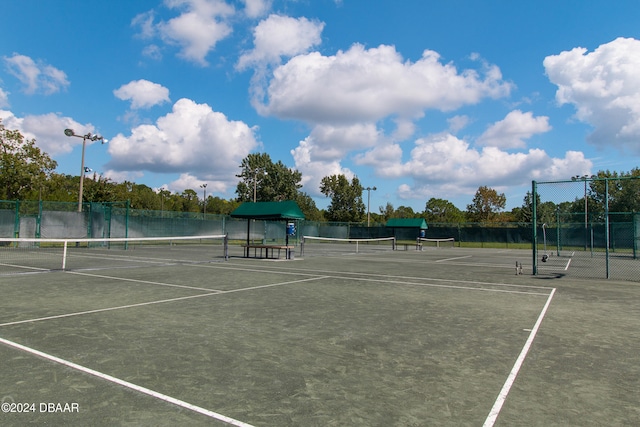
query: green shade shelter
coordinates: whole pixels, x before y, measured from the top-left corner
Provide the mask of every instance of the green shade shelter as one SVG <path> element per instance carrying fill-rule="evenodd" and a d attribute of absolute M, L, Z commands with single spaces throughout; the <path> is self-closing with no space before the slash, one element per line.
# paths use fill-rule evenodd
<path fill-rule="evenodd" d="M 429 227 L 423 218 L 390 218 L 386 224 L 386 228 L 392 230 L 393 236 L 400 240 L 413 240 L 419 237 L 425 237 L 425 230 Z"/>
<path fill-rule="evenodd" d="M 304 220 L 305 216 L 295 201 L 282 201 L 278 202 L 246 202 L 242 204 L 229 215 L 234 218 L 256 219 L 269 220 L 292 220 L 296 219 L 300 220 Z"/>
<path fill-rule="evenodd" d="M 269 220 L 304 220 L 305 216 L 296 202 L 291 201 L 269 202 L 246 202 L 242 204 L 229 215 L 233 218 L 240 218 L 247 219 L 247 234 L 246 257 L 249 257 L 250 237 L 250 230 L 252 219 Z M 286 238 L 286 243 L 288 247 L 289 236 L 287 233 Z"/>

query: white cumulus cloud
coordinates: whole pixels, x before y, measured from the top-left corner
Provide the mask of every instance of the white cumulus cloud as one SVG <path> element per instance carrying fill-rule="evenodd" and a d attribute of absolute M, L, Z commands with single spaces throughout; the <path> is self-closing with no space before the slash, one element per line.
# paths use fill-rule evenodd
<path fill-rule="evenodd" d="M 141 13 L 132 19 L 132 25 L 139 28 L 139 35 L 144 38 L 160 37 L 167 45 L 177 45 L 180 49 L 178 56 L 195 63 L 204 66 L 208 65 L 206 57 L 215 47 L 218 42 L 229 36 L 232 32 L 232 28 L 228 20 L 235 15 L 235 8 L 222 0 L 165 0 L 164 4 L 172 9 L 177 9 L 181 14 L 166 21 L 154 22 L 155 17 L 152 12 Z"/>
<path fill-rule="evenodd" d="M 397 164 L 395 168 L 387 167 L 387 171 L 381 170 L 380 174 L 391 178 L 410 177 L 413 181 L 413 186 L 405 184 L 403 188 L 408 191 L 403 196 L 407 198 L 424 197 L 428 198 L 438 194 L 458 195 L 475 193 L 479 182 L 492 187 L 503 188 L 529 185 L 532 180 L 557 180 L 564 179 L 578 171 L 591 170 L 592 162 L 584 157 L 583 153 L 575 151 L 567 151 L 563 157 L 552 157 L 543 150 L 535 149 L 515 153 L 504 151 L 500 148 L 487 146 L 480 149 L 474 148 L 467 142 L 448 133 L 444 133 L 417 140 L 407 162 Z"/>
<path fill-rule="evenodd" d="M 502 148 L 522 148 L 526 147 L 526 140 L 537 134 L 544 133 L 550 131 L 551 127 L 548 122 L 549 118 L 545 116 L 534 117 L 531 112 L 524 113 L 519 110 L 514 110 L 507 114 L 505 118 L 489 127 L 478 139 L 478 143 L 482 145 L 491 146 Z"/>
<path fill-rule="evenodd" d="M 64 129 L 69 128 L 74 130 L 76 134 L 81 135 L 89 133 L 98 133 L 92 124 L 81 124 L 69 117 L 65 117 L 52 113 L 41 115 L 28 115 L 24 117 L 17 117 L 12 112 L 4 110 L 0 110 L 0 119 L 6 128 L 19 131 L 27 139 L 35 139 L 38 147 L 52 157 L 68 153 L 72 151 L 76 146 L 82 145 L 82 138 L 68 137 L 64 134 Z M 88 140 L 87 145 L 96 143 Z"/>
<path fill-rule="evenodd" d="M 577 48 L 544 58 L 544 66 L 549 80 L 557 86 L 556 99 L 560 104 L 572 104 L 576 109 L 576 118 L 592 126 L 594 130 L 589 138 L 590 142 L 602 148 L 613 146 L 640 154 L 640 73 L 640 41 L 632 38 L 619 38 L 608 43 L 601 45 L 591 52 L 584 48 Z"/>
<path fill-rule="evenodd" d="M 245 14 L 250 18 L 256 18 L 262 16 L 270 10 L 272 4 L 272 0 L 242 0 L 245 4 Z"/>
<path fill-rule="evenodd" d="M 415 129 L 415 121 L 423 116 L 427 109 L 450 111 L 466 105 L 479 103 L 486 98 L 506 97 L 512 89 L 512 84 L 503 80 L 499 68 L 481 62 L 480 70 L 458 70 L 451 64 L 443 64 L 436 52 L 426 50 L 417 62 L 405 61 L 392 45 L 368 49 L 356 44 L 346 51 L 341 51 L 331 57 L 315 52 L 296 56 L 274 70 L 268 84 L 264 103 L 257 105 L 262 114 L 304 121 L 312 126 L 310 135 L 293 151 L 296 168 L 308 174 L 321 174 L 310 176 L 309 182 L 317 182 L 327 174 L 324 167 L 334 173 L 342 169 L 341 163 L 351 155 L 358 165 L 371 165 L 379 176 L 394 176 L 405 167 L 400 164 L 402 149 L 398 143 L 411 137 Z M 469 119 L 458 116 L 454 126 L 463 127 Z M 395 124 L 395 129 L 388 131 L 383 128 L 385 124 Z"/>
<path fill-rule="evenodd" d="M 169 90 L 161 85 L 142 79 L 140 80 L 132 81 L 120 87 L 113 92 L 118 99 L 131 101 L 131 108 L 134 109 L 147 108 L 170 101 L 169 96 Z"/>
<path fill-rule="evenodd" d="M 262 114 L 314 123 L 333 123 L 363 121 L 376 121 L 391 115 L 406 117 L 421 117 L 427 109 L 450 111 L 465 105 L 475 104 L 488 97 L 495 98 L 507 96 L 512 88 L 512 84 L 503 80 L 500 70 L 495 66 L 483 64 L 481 72 L 469 69 L 459 72 L 451 63 L 443 64 L 436 52 L 427 50 L 417 62 L 405 61 L 394 47 L 382 45 L 376 48 L 366 49 L 362 45 L 356 44 L 346 51 L 339 51 L 335 56 L 325 56 L 318 52 L 295 56 L 291 60 L 275 69 L 266 91 L 266 99 L 258 107 Z"/>
<path fill-rule="evenodd" d="M 214 182 L 225 188 L 236 183 L 237 168 L 243 158 L 259 145 L 255 135 L 256 130 L 243 122 L 230 120 L 222 113 L 214 111 L 206 104 L 198 104 L 188 99 L 180 99 L 175 103 L 171 112 L 157 120 L 156 124 L 145 124 L 133 128 L 130 136 L 118 135 L 109 142 L 109 152 L 112 158 L 107 167 L 118 170 L 184 173 L 190 174 L 208 182 Z"/>
<path fill-rule="evenodd" d="M 20 80 L 24 87 L 23 91 L 27 94 L 41 93 L 48 95 L 58 92 L 69 86 L 69 82 L 65 73 L 58 69 L 41 61 L 35 61 L 31 58 L 27 56 L 15 53 L 10 57 L 3 57 L 8 72 Z"/>
<path fill-rule="evenodd" d="M 254 48 L 240 57 L 237 66 L 241 70 L 253 65 L 262 65 L 272 63 L 279 63 L 282 56 L 290 57 L 307 52 L 311 47 L 321 44 L 321 33 L 324 27 L 324 23 L 311 21 L 303 17 L 299 18 L 277 15 L 271 15 L 266 19 L 260 22 L 254 30 Z"/>

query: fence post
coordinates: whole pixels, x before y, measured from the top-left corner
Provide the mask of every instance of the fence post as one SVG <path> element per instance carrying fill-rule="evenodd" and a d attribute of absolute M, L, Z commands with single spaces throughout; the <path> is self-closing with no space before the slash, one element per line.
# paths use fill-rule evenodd
<path fill-rule="evenodd" d="M 536 201 L 537 195 L 537 184 L 535 180 L 532 183 L 532 258 L 532 271 L 533 275 L 537 275 L 537 218 L 537 205 Z"/>
<path fill-rule="evenodd" d="M 560 213 L 560 210 L 558 206 L 556 209 L 556 241 L 557 239 L 556 246 L 556 256 L 560 256 L 561 244 L 561 239 L 560 235 L 561 231 L 560 216 L 559 211 Z"/>
<path fill-rule="evenodd" d="M 637 255 L 638 235 L 638 213 L 634 212 L 633 212 L 632 216 L 633 232 L 633 240 L 632 244 L 633 248 L 633 259 L 637 259 Z"/>
<path fill-rule="evenodd" d="M 43 202 L 40 198 L 38 201 L 38 213 L 36 218 L 36 222 L 35 237 L 40 239 L 41 235 L 41 226 L 42 214 Z"/>
<path fill-rule="evenodd" d="M 609 225 L 610 227 L 609 218 L 609 180 L 607 177 L 605 180 L 605 241 L 606 263 L 606 278 L 608 279 L 610 278 L 609 259 L 609 248 L 610 244 Z"/>
<path fill-rule="evenodd" d="M 128 238 L 129 222 L 129 215 L 130 201 L 128 198 L 126 202 L 125 221 L 125 237 Z M 125 242 L 124 246 L 125 250 L 128 249 L 128 242 Z"/>
<path fill-rule="evenodd" d="M 14 230 L 14 238 L 18 238 L 19 237 L 20 227 L 20 212 L 19 214 L 20 206 L 20 201 L 16 199 L 15 204 L 15 209 Z"/>

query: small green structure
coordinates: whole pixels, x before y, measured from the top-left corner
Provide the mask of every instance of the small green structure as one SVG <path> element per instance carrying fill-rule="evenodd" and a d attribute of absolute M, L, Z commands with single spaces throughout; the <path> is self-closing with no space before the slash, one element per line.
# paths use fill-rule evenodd
<path fill-rule="evenodd" d="M 245 257 L 249 257 L 250 249 L 254 249 L 254 255 L 259 248 L 261 255 L 264 248 L 267 258 L 269 258 L 269 249 L 273 255 L 277 249 L 279 255 L 280 250 L 286 250 L 287 259 L 291 259 L 293 246 L 289 246 L 289 236 L 295 234 L 295 223 L 288 223 L 286 229 L 286 241 L 285 245 L 253 245 L 250 240 L 251 220 L 271 220 L 276 221 L 283 220 L 287 221 L 298 220 L 304 220 L 305 216 L 295 201 L 289 200 L 290 201 L 270 202 L 246 202 L 242 204 L 229 215 L 233 218 L 238 218 L 247 219 L 247 239 L 245 247 Z"/>
<path fill-rule="evenodd" d="M 390 229 L 394 237 L 398 240 L 414 240 L 420 237 L 425 237 L 425 232 L 428 228 L 428 226 L 425 219 L 421 218 L 390 218 L 386 224 L 386 228 Z"/>

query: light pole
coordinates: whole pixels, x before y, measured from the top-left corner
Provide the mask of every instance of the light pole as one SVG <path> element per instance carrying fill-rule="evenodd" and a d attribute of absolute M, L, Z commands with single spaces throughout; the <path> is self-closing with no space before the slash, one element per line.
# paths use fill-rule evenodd
<path fill-rule="evenodd" d="M 64 132 L 66 136 L 71 137 L 75 137 L 82 138 L 83 140 L 82 150 L 81 165 L 80 183 L 79 190 L 78 208 L 78 212 L 82 212 L 83 186 L 85 168 L 84 164 L 85 154 L 86 140 L 95 141 L 93 142 L 100 140 L 102 144 L 109 142 L 100 135 L 88 133 L 84 135 L 78 135 L 71 129 L 65 129 Z"/>
<path fill-rule="evenodd" d="M 199 187 L 204 189 L 203 201 L 204 199 L 204 208 L 203 213 L 204 211 L 204 216 L 206 216 L 206 191 L 207 183 L 203 183 L 205 184 L 199 185 L 201 186 Z"/>
<path fill-rule="evenodd" d="M 582 180 L 584 183 L 584 218 L 585 240 L 585 251 L 587 250 L 588 244 L 588 210 L 587 187 L 587 181 L 589 178 L 588 174 L 583 176 L 576 176 L 572 177 L 572 181 Z"/>
<path fill-rule="evenodd" d="M 262 172 L 261 173 L 265 176 L 269 174 L 261 167 L 253 169 L 254 179 L 253 185 L 254 183 L 253 194 L 253 202 L 255 203 L 257 199 L 257 183 L 258 173 Z"/>
<path fill-rule="evenodd" d="M 367 211 L 367 227 L 371 226 L 370 225 L 370 193 L 372 190 L 375 191 L 378 189 L 374 186 L 375 187 L 368 187 L 364 189 L 368 192 Z"/>

